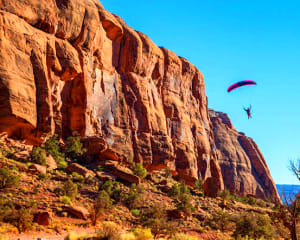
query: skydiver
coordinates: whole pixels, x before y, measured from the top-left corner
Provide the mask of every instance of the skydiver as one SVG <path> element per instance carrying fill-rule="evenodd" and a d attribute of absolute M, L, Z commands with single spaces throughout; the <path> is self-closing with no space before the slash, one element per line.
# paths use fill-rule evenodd
<path fill-rule="evenodd" d="M 249 118 L 247 119 L 252 118 L 251 111 L 251 104 L 250 107 L 246 108 L 242 108 L 245 110 L 243 111 L 246 111 L 248 117 Z"/>

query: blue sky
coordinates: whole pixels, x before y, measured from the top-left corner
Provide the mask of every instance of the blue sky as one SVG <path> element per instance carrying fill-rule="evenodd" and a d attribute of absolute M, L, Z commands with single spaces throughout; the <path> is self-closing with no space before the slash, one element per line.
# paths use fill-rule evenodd
<path fill-rule="evenodd" d="M 176 1 L 166 0 L 162 1 L 154 0 L 149 1 L 137 0 L 100 0 L 104 7 L 124 19 L 129 26 L 148 35 L 157 45 L 165 47 L 173 51 L 178 55 L 184 57 L 196 66 L 204 75 L 209 107 L 227 113 L 238 131 L 244 132 L 255 140 L 265 157 L 275 182 L 279 184 L 299 184 L 298 180 L 291 173 L 288 169 L 288 161 L 300 158 L 300 63 L 300 1 L 252 0 L 196 0 Z M 229 94 L 226 91 L 227 87 L 233 83 L 245 79 L 255 80 L 259 85 L 241 88 Z M 242 108 L 252 104 L 253 118 L 248 120 Z"/>

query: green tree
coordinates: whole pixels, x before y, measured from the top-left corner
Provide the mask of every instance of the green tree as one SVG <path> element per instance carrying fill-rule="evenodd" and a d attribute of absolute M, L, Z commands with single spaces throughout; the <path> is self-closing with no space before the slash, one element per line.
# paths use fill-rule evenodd
<path fill-rule="evenodd" d="M 59 143 L 58 136 L 59 135 L 55 134 L 49 138 L 45 143 L 45 148 L 46 152 L 50 153 L 52 156 L 57 162 L 64 161 L 64 159 L 65 157 L 63 152 L 61 151 Z"/>
<path fill-rule="evenodd" d="M 273 239 L 277 236 L 275 236 L 275 232 L 273 227 L 271 224 L 271 220 L 269 216 L 268 215 L 264 215 L 251 213 L 245 213 L 243 214 L 238 216 L 236 220 L 236 229 L 232 235 L 236 238 L 240 237 L 245 237 L 247 236 L 251 238 L 258 239 L 264 238 L 265 239 Z"/>
<path fill-rule="evenodd" d="M 135 175 L 139 176 L 142 180 L 143 179 L 147 176 L 147 171 L 143 166 L 141 163 L 137 163 L 135 164 L 134 164 L 132 169 Z"/>
<path fill-rule="evenodd" d="M 0 169 L 0 190 L 7 188 L 14 187 L 12 186 L 17 187 L 19 183 L 19 176 L 15 176 L 8 168 L 5 167 Z"/>
<path fill-rule="evenodd" d="M 168 234 L 172 232 L 173 230 L 173 225 L 169 222 L 167 217 L 166 206 L 165 206 L 161 204 L 154 204 L 152 207 L 144 211 L 141 216 L 140 219 L 143 225 L 151 229 L 152 234 L 154 235 L 154 239 L 155 239 L 161 234 Z"/>
<path fill-rule="evenodd" d="M 100 217 L 104 214 L 105 210 L 110 209 L 112 206 L 112 201 L 109 195 L 106 191 L 102 190 L 94 201 L 93 205 L 91 206 L 89 210 L 90 216 L 91 221 L 93 226 L 95 226 Z"/>
<path fill-rule="evenodd" d="M 85 151 L 85 149 L 83 149 L 83 146 L 81 142 L 80 141 L 80 137 L 77 137 L 69 136 L 65 144 L 64 151 L 66 155 L 72 159 L 76 159 L 82 155 Z"/>
<path fill-rule="evenodd" d="M 31 157 L 33 161 L 34 162 L 38 164 L 40 164 L 46 166 L 46 154 L 45 150 L 38 146 L 34 146 L 30 154 L 31 154 Z"/>
<path fill-rule="evenodd" d="M 63 195 L 68 196 L 71 200 L 75 200 L 76 196 L 77 196 L 78 190 L 77 184 L 74 183 L 70 180 L 69 180 L 65 182 L 63 187 L 62 190 Z"/>

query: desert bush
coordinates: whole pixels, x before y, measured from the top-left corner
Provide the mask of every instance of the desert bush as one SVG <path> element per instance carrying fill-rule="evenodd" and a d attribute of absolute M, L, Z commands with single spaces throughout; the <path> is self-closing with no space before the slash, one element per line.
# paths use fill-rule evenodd
<path fill-rule="evenodd" d="M 125 203 L 130 209 L 138 207 L 141 201 L 144 190 L 141 186 L 137 186 L 136 184 L 132 184 L 128 193 L 122 195 L 122 198 Z"/>
<path fill-rule="evenodd" d="M 92 225 L 96 225 L 99 218 L 103 215 L 105 210 L 110 209 L 112 206 L 112 201 L 109 195 L 106 191 L 102 190 L 94 201 L 92 206 L 90 207 L 89 212 L 91 214 L 89 214 Z"/>
<path fill-rule="evenodd" d="M 156 204 L 149 208 L 143 211 L 140 217 L 140 220 L 143 225 L 144 226 L 150 228 L 153 235 L 154 235 L 154 239 L 161 234 L 169 234 L 173 232 L 173 227 L 172 223 L 168 221 L 166 210 L 165 206 L 160 204 Z"/>
<path fill-rule="evenodd" d="M 170 169 L 167 167 L 164 169 L 163 175 L 165 178 L 169 178 L 172 177 L 172 173 Z"/>
<path fill-rule="evenodd" d="M 120 202 L 122 199 L 122 193 L 121 184 L 119 182 L 115 181 L 114 184 L 113 190 L 111 194 L 111 196 L 115 201 L 116 202 Z"/>
<path fill-rule="evenodd" d="M 138 176 L 142 179 L 144 179 L 147 175 L 147 171 L 143 166 L 141 163 L 136 163 L 135 165 L 134 163 L 132 170 L 134 174 Z"/>
<path fill-rule="evenodd" d="M 151 229 L 149 228 L 137 228 L 133 230 L 134 236 L 135 236 L 135 240 L 149 240 L 153 239 L 153 234 L 152 236 Z"/>
<path fill-rule="evenodd" d="M 202 192 L 203 192 L 203 180 L 199 179 L 195 182 L 194 189 Z"/>
<path fill-rule="evenodd" d="M 15 176 L 9 169 L 4 167 L 0 169 L 0 190 L 12 187 L 17 187 L 19 183 L 19 176 Z"/>
<path fill-rule="evenodd" d="M 172 240 L 196 240 L 199 238 L 192 236 L 188 235 L 184 233 L 179 233 L 175 234 L 172 238 Z"/>
<path fill-rule="evenodd" d="M 131 209 L 131 213 L 135 216 L 136 216 L 136 217 L 140 215 L 140 210 L 136 209 Z"/>
<path fill-rule="evenodd" d="M 42 166 L 46 166 L 46 154 L 45 150 L 38 146 L 34 146 L 30 154 L 33 162 L 39 164 L 44 165 Z"/>
<path fill-rule="evenodd" d="M 72 172 L 72 174 L 71 174 L 74 181 L 79 181 L 77 182 L 83 183 L 85 180 L 85 178 L 81 175 L 76 172 Z"/>
<path fill-rule="evenodd" d="M 194 209 L 191 202 L 192 202 L 192 198 L 189 187 L 184 183 L 182 182 L 178 185 L 179 184 L 174 184 L 171 188 L 169 192 L 169 195 L 173 197 L 177 200 L 177 205 L 176 203 L 177 209 L 184 211 L 186 215 L 191 215 Z"/>
<path fill-rule="evenodd" d="M 100 189 L 101 189 L 107 192 L 110 197 L 113 192 L 114 186 L 114 181 L 110 180 L 109 180 L 105 181 L 104 183 L 100 184 Z"/>
<path fill-rule="evenodd" d="M 34 207 L 33 203 L 29 205 L 25 205 L 19 209 L 16 209 L 13 203 L 8 199 L 1 198 L 0 201 L 0 221 L 2 221 L 6 223 L 8 223 L 16 227 L 20 233 L 25 231 L 31 228 L 33 224 L 33 216 L 32 211 Z"/>
<path fill-rule="evenodd" d="M 227 211 L 223 209 L 218 209 L 213 215 L 211 221 L 211 227 L 221 230 L 221 232 L 232 230 L 234 227 L 233 221 L 234 221 L 233 217 Z"/>
<path fill-rule="evenodd" d="M 218 193 L 218 197 L 220 197 L 224 200 L 228 200 L 232 199 L 232 197 L 230 191 L 226 189 L 224 189 L 224 190 Z"/>
<path fill-rule="evenodd" d="M 77 196 L 78 190 L 77 184 L 74 183 L 70 180 L 69 180 L 65 182 L 62 189 L 62 194 L 69 197 L 71 200 L 75 200 L 76 196 Z"/>
<path fill-rule="evenodd" d="M 77 137 L 69 136 L 66 141 L 64 149 L 64 154 L 65 152 L 66 156 L 72 159 L 77 159 L 81 157 L 85 151 L 87 150 L 83 149 L 83 145 L 80 141 L 80 137 Z"/>
<path fill-rule="evenodd" d="M 61 196 L 60 199 L 60 201 L 65 204 L 70 204 L 71 202 L 71 201 L 70 197 L 63 195 L 65 196 Z"/>
<path fill-rule="evenodd" d="M 99 233 L 98 231 L 97 237 L 98 237 L 103 240 L 121 240 L 121 236 L 120 232 L 121 230 L 119 226 L 113 222 L 103 222 L 102 226 L 99 229 Z"/>
<path fill-rule="evenodd" d="M 106 191 L 110 197 L 111 197 L 117 202 L 121 201 L 122 197 L 122 192 L 120 183 L 116 181 L 108 180 L 103 183 L 100 183 L 99 185 L 99 189 Z"/>
<path fill-rule="evenodd" d="M 191 216 L 195 209 L 194 208 L 191 202 L 192 202 L 192 198 L 191 194 L 187 193 L 181 193 L 179 197 L 176 205 L 177 209 L 183 211 L 186 215 Z"/>
<path fill-rule="evenodd" d="M 55 134 L 49 138 L 45 143 L 45 148 L 46 152 L 50 153 L 55 160 L 59 163 L 60 161 L 64 161 L 65 155 L 64 157 L 64 153 L 61 150 L 57 134 Z"/>
<path fill-rule="evenodd" d="M 268 215 L 264 215 L 251 213 L 246 213 L 248 214 L 243 214 L 238 216 L 236 219 L 236 229 L 233 234 L 233 237 L 237 238 L 240 237 L 245 237 L 247 236 L 251 238 L 258 239 L 262 238 L 269 239 L 275 239 L 277 238 L 275 230 L 271 224 L 271 220 L 269 216 Z"/>
<path fill-rule="evenodd" d="M 178 184 L 174 184 L 169 191 L 169 196 L 174 197 L 178 197 L 180 194 L 180 188 Z"/>
<path fill-rule="evenodd" d="M 9 240 L 8 237 L 1 234 L 0 235 L 0 240 Z"/>

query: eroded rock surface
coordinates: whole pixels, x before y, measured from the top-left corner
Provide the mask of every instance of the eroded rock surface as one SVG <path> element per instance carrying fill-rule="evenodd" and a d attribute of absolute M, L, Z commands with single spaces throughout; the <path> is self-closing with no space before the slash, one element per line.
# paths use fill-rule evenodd
<path fill-rule="evenodd" d="M 262 154 L 254 141 L 243 133 L 240 133 L 235 130 L 227 114 L 210 110 L 209 111 L 210 117 L 213 125 L 214 137 L 218 155 L 218 159 L 222 172 L 225 187 L 233 193 L 241 195 L 247 195 L 256 196 L 263 199 L 268 199 L 274 202 L 279 202 L 280 200 L 276 187 L 264 158 Z"/>
<path fill-rule="evenodd" d="M 223 187 L 223 181 L 214 150 L 213 136 L 208 113 L 203 76 L 199 70 L 185 59 L 166 49 L 157 47 L 147 36 L 128 27 L 122 19 L 106 11 L 97 0 L 24 0 L 12 1 L 0 0 L 0 132 L 7 132 L 9 136 L 26 140 L 27 143 L 38 144 L 55 132 L 65 139 L 68 135 L 95 136 L 102 136 L 108 149 L 102 157 L 114 160 L 141 162 L 150 170 L 168 167 L 182 179 L 192 185 L 199 176 L 205 179 L 213 177 L 220 191 Z"/>

